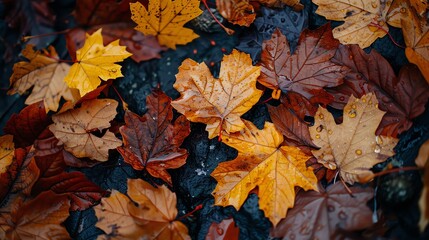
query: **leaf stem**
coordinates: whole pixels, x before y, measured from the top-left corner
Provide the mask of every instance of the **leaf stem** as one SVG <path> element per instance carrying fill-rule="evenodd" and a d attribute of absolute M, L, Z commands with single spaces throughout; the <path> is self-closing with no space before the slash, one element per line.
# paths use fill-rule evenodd
<path fill-rule="evenodd" d="M 128 104 L 126 103 L 117 89 L 113 84 L 112 86 L 113 90 L 115 91 L 117 95 L 120 99 L 122 103 L 124 111 L 125 110 L 129 109 L 128 108 Z"/>
<path fill-rule="evenodd" d="M 395 45 L 400 48 L 405 49 L 405 47 L 396 42 L 388 31 L 387 31 L 378 24 L 374 23 L 371 23 L 368 25 L 376 27 L 381 30 L 385 32 L 389 37 L 390 39 L 393 43 Z"/>
<path fill-rule="evenodd" d="M 66 30 L 54 32 L 42 34 L 39 35 L 27 36 L 22 37 L 21 41 L 25 42 L 31 39 L 35 38 L 39 38 L 48 37 L 48 36 L 64 34 L 70 31 L 70 29 L 66 29 Z"/>
<path fill-rule="evenodd" d="M 207 3 L 207 0 L 201 0 L 208 11 L 212 17 L 224 30 L 228 35 L 230 35 L 234 34 L 235 31 L 229 28 L 228 28 L 222 24 L 212 12 L 209 7 Z"/>
<path fill-rule="evenodd" d="M 203 204 L 201 204 L 197 205 L 191 212 L 189 212 L 182 216 L 178 218 L 175 219 L 179 221 L 190 216 L 196 212 L 197 211 L 202 209 L 203 208 Z"/>

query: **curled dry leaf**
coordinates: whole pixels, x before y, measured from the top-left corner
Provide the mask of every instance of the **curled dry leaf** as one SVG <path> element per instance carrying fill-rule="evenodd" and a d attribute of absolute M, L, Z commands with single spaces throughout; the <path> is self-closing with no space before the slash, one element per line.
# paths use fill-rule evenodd
<path fill-rule="evenodd" d="M 53 47 L 51 45 L 48 50 L 36 51 L 34 50 L 32 45 L 26 45 L 26 49 L 23 49 L 22 54 L 29 61 L 22 61 L 15 64 L 13 68 L 13 73 L 10 79 L 11 88 L 8 92 L 8 94 L 13 94 L 18 93 L 22 95 L 26 93 L 26 91 L 33 87 L 32 93 L 28 97 L 25 103 L 29 105 L 43 100 L 46 111 L 57 111 L 62 96 L 66 100 L 74 102 L 79 99 L 79 94 L 77 90 L 69 88 L 63 80 L 68 73 L 70 66 L 65 63 L 60 63 L 58 55 Z"/>
<path fill-rule="evenodd" d="M 331 61 L 339 44 L 332 36 L 330 24 L 327 24 L 314 31 L 304 30 L 301 35 L 299 41 L 298 46 L 294 54 L 292 54 L 288 43 L 285 36 L 278 30 L 274 32 L 271 39 L 263 42 L 263 50 L 261 56 L 261 77 L 257 80 L 265 86 L 271 89 L 276 90 L 280 89 L 284 92 L 292 91 L 301 94 L 309 99 L 317 92 L 321 90 L 325 87 L 333 87 L 342 83 L 342 79 L 349 70 L 347 67 L 336 64 Z"/>
<path fill-rule="evenodd" d="M 19 240 L 28 239 L 56 239 L 60 240 L 71 239 L 66 229 L 62 224 L 69 217 L 69 211 L 70 203 L 67 196 L 60 196 L 48 191 L 39 195 L 34 199 L 28 201 L 24 201 L 20 198 L 17 198 L 13 204 L 11 213 L 2 213 L 0 216 L 0 236 L 2 236 L 2 230 L 6 240 L 7 239 L 15 239 Z"/>
<path fill-rule="evenodd" d="M 351 96 L 348 103 L 344 108 L 343 123 L 339 125 L 336 124 L 332 115 L 325 108 L 319 107 L 318 111 L 315 116 L 315 121 L 314 126 L 310 127 L 310 132 L 313 142 L 321 149 L 312 151 L 318 162 L 323 164 L 330 169 L 339 169 L 340 175 L 347 183 L 352 184 L 360 181 L 364 179 L 370 179 L 373 174 L 369 169 L 374 165 L 383 161 L 394 154 L 393 149 L 399 139 L 388 137 L 376 136 L 375 132 L 384 114 L 385 113 L 377 108 L 378 102 L 374 94 L 370 93 L 359 99 Z"/>
<path fill-rule="evenodd" d="M 222 206 L 232 205 L 238 210 L 247 198 L 250 191 L 258 186 L 259 206 L 275 227 L 281 219 L 285 217 L 288 209 L 294 207 L 295 193 L 295 187 L 298 186 L 306 190 L 317 190 L 317 180 L 311 168 L 307 168 L 305 164 L 309 157 L 296 147 L 282 146 L 283 140 L 282 134 L 276 130 L 273 124 L 268 122 L 265 123 L 264 129 L 260 130 L 249 121 L 243 120 L 245 124 L 245 128 L 240 132 L 236 133 L 226 134 L 222 140 L 226 144 L 238 150 L 238 156 L 235 160 L 220 163 L 217 167 L 211 174 L 218 182 L 216 187 L 212 194 L 215 198 L 215 205 Z"/>
<path fill-rule="evenodd" d="M 123 76 L 121 72 L 121 66 L 114 63 L 121 62 L 132 54 L 126 51 L 124 46 L 119 46 L 119 40 L 114 41 L 106 46 L 103 45 L 102 30 L 101 28 L 91 35 L 87 35 L 87 36 L 84 46 L 80 49 L 76 51 L 76 62 L 71 67 L 69 72 L 64 80 L 69 87 L 79 89 L 81 97 L 87 93 L 97 88 L 102 80 L 106 81 L 110 79 L 115 79 Z"/>
<path fill-rule="evenodd" d="M 15 149 L 12 135 L 3 135 L 5 136 L 0 136 L 0 174 L 1 174 L 5 173 L 12 162 L 15 153 Z"/>
<path fill-rule="evenodd" d="M 384 37 L 389 30 L 387 24 L 387 14 L 393 0 L 354 1 L 348 0 L 311 0 L 318 6 L 316 13 L 325 17 L 329 20 L 344 21 L 344 24 L 337 27 L 332 30 L 334 38 L 338 39 L 343 44 L 358 44 L 361 48 L 365 48 L 369 46 L 378 38 Z"/>
<path fill-rule="evenodd" d="M 52 116 L 53 124 L 48 127 L 54 133 L 55 137 L 62 141 L 66 150 L 70 152 L 77 157 L 88 157 L 95 160 L 102 161 L 108 161 L 108 150 L 115 148 L 123 144 L 120 140 L 116 138 L 112 132 L 108 131 L 101 137 L 96 136 L 92 132 L 110 127 L 110 121 L 116 116 L 116 108 L 118 104 L 115 100 L 109 99 L 94 99 L 82 103 L 82 106 L 78 109 L 69 110 L 63 113 Z"/>
<path fill-rule="evenodd" d="M 239 238 L 239 228 L 236 226 L 233 218 L 228 218 L 230 219 L 225 219 L 223 220 L 219 223 L 213 222 L 210 226 L 208 232 L 208 233 L 205 238 L 205 240 L 238 240 Z"/>
<path fill-rule="evenodd" d="M 344 79 L 344 84 L 328 90 L 335 98 L 332 106 L 341 110 L 351 94 L 356 97 L 360 97 L 367 93 L 372 92 L 376 94 L 379 104 L 379 108 L 386 112 L 377 130 L 376 134 L 395 137 L 399 134 L 409 129 L 412 125 L 412 120 L 424 112 L 429 93 L 429 86 L 425 81 L 423 77 L 415 66 L 407 65 L 403 66 L 400 71 L 397 78 L 388 61 L 373 49 L 369 54 L 366 53 L 356 45 L 343 46 L 342 44 L 339 48 L 333 60 L 337 63 L 349 67 L 351 70 Z"/>
<path fill-rule="evenodd" d="M 255 20 L 256 14 L 253 7 L 248 0 L 216 0 L 216 7 L 220 14 L 226 19 L 230 22 L 237 25 L 249 27 L 253 22 Z"/>
<path fill-rule="evenodd" d="M 177 214 L 176 201 L 176 195 L 165 186 L 154 187 L 148 183 L 140 179 L 128 179 L 128 195 L 131 199 L 124 195 L 114 190 L 109 198 L 103 199 L 101 205 L 96 206 L 95 210 L 98 221 L 96 225 L 112 238 L 119 239 L 180 239 L 178 240 L 190 239 L 187 227 L 179 221 L 175 221 Z"/>
<path fill-rule="evenodd" d="M 43 102 L 39 102 L 30 105 L 21 110 L 19 114 L 15 114 L 9 119 L 4 128 L 4 133 L 10 134 L 14 136 L 14 140 L 16 147 L 20 148 L 30 146 L 39 136 L 52 122 L 46 113 L 45 108 Z"/>
<path fill-rule="evenodd" d="M 245 126 L 240 116 L 249 110 L 259 99 L 263 92 L 256 88 L 256 80 L 260 73 L 259 67 L 253 66 L 249 55 L 233 49 L 232 54 L 224 56 L 221 65 L 219 79 L 214 78 L 206 64 L 204 63 L 199 64 L 190 59 L 186 59 L 179 68 L 179 72 L 176 76 L 176 81 L 173 87 L 181 93 L 181 97 L 175 100 L 170 104 L 179 112 L 185 115 L 187 119 L 193 122 L 201 122 L 207 124 L 206 129 L 208 131 L 210 139 L 220 134 L 224 130 L 228 133 L 236 132 L 242 130 Z"/>
<path fill-rule="evenodd" d="M 183 27 L 184 24 L 200 15 L 203 11 L 199 9 L 200 0 L 149 0 L 149 4 L 147 8 L 139 2 L 130 3 L 131 13 L 131 19 L 138 24 L 136 29 L 146 35 L 151 35 L 156 36 L 160 44 L 176 50 L 176 45 L 181 44 L 187 44 L 199 36 L 191 29 Z"/>
<path fill-rule="evenodd" d="M 188 154 L 186 150 L 179 147 L 190 132 L 190 125 L 184 116 L 180 116 L 172 125 L 173 113 L 170 98 L 160 90 L 156 89 L 146 99 L 147 113 L 140 117 L 127 109 L 125 113 L 125 125 L 119 128 L 123 138 L 124 146 L 117 149 L 124 158 L 124 161 L 130 164 L 134 169 L 139 170 L 146 169 L 152 176 L 160 178 L 171 185 L 171 177 L 165 169 L 171 169 L 178 168 L 185 164 Z"/>
<path fill-rule="evenodd" d="M 330 186 L 326 190 L 319 185 L 320 192 L 311 191 L 305 192 L 301 191 L 297 195 L 294 208 L 289 211 L 288 216 L 279 223 L 277 227 L 273 228 L 270 233 L 272 237 L 287 239 L 336 239 L 335 235 L 339 229 L 347 231 L 361 230 L 372 226 L 372 212 L 365 203 L 373 198 L 374 193 L 373 189 L 355 186 L 349 187 L 353 195 L 348 192 L 341 182 L 338 182 Z"/>
<path fill-rule="evenodd" d="M 402 30 L 406 47 L 405 53 L 408 60 L 412 63 L 416 64 L 419 68 L 427 82 L 429 83 L 429 68 L 427 67 L 429 64 L 429 27 L 426 22 L 426 18 L 421 18 L 413 11 L 407 11 L 407 17 L 401 18 Z"/>

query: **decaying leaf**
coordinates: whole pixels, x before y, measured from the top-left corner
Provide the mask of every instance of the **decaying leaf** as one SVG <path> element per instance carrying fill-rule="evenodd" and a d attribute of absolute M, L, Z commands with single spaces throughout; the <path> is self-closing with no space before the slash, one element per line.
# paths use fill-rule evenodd
<path fill-rule="evenodd" d="M 179 72 L 176 76 L 176 81 L 173 87 L 181 93 L 181 97 L 175 100 L 170 104 L 179 112 L 185 115 L 187 119 L 193 122 L 201 122 L 207 124 L 206 129 L 208 131 L 210 139 L 220 134 L 224 130 L 228 133 L 236 132 L 242 130 L 245 126 L 240 116 L 249 110 L 259 99 L 263 92 L 256 88 L 256 80 L 260 73 L 259 67 L 253 66 L 249 55 L 233 49 L 232 54 L 224 56 L 221 65 L 219 79 L 214 78 L 206 64 L 204 63 L 199 64 L 190 59 L 186 59 L 179 68 Z"/>
<path fill-rule="evenodd" d="M 225 219 L 223 220 L 219 223 L 213 222 L 210 226 L 207 234 L 205 238 L 205 240 L 238 240 L 239 238 L 239 230 L 237 226 L 236 226 L 233 218 L 228 218 L 230 219 Z"/>
<path fill-rule="evenodd" d="M 414 11 L 407 11 L 407 16 L 401 19 L 402 30 L 406 47 L 405 53 L 408 60 L 412 63 L 416 64 L 419 68 L 428 83 L 429 83 L 429 68 L 426 66 L 429 66 L 429 27 L 426 23 L 426 18 L 421 19 Z"/>
<path fill-rule="evenodd" d="M 120 140 L 116 138 L 112 132 L 108 131 L 101 137 L 96 136 L 92 132 L 110 127 L 110 121 L 116 116 L 116 108 L 118 104 L 115 100 L 109 99 L 94 99 L 82 103 L 81 107 L 77 109 L 69 110 L 63 113 L 52 116 L 53 124 L 48 127 L 54 133 L 55 137 L 62 141 L 66 150 L 70 152 L 77 157 L 88 157 L 95 160 L 102 161 L 108 161 L 108 150 L 115 148 L 123 144 Z"/>
<path fill-rule="evenodd" d="M 230 22 L 237 25 L 249 27 L 253 22 L 255 20 L 256 14 L 253 7 L 248 0 L 216 0 L 216 7 L 220 14 L 226 19 Z"/>
<path fill-rule="evenodd" d="M 294 208 L 290 210 L 287 217 L 278 224 L 278 226 L 271 230 L 271 236 L 276 238 L 289 239 L 336 239 L 337 230 L 344 230 L 349 231 L 366 229 L 372 225 L 372 212 L 366 204 L 373 196 L 374 191 L 370 188 L 362 188 L 357 186 L 349 187 L 353 194 L 351 195 L 340 181 L 335 184 L 330 186 L 325 190 L 319 185 L 320 192 L 311 191 L 305 192 L 301 191 L 297 195 Z"/>
<path fill-rule="evenodd" d="M 115 79 L 123 76 L 121 72 L 121 66 L 114 63 L 121 62 L 126 58 L 132 55 L 132 54 L 126 51 L 124 46 L 119 46 L 119 40 L 114 41 L 106 46 L 103 45 L 102 30 L 100 29 L 90 35 L 87 36 L 84 46 L 76 52 L 76 62 L 71 67 L 69 72 L 64 80 L 69 87 L 79 89 L 81 97 L 87 93 L 97 88 L 102 80 L 106 81 L 110 79 Z"/>
<path fill-rule="evenodd" d="M 132 165 L 133 169 L 140 170 L 146 169 L 152 176 L 160 178 L 171 185 L 171 177 L 165 169 L 172 169 L 180 167 L 185 164 L 188 154 L 186 149 L 179 148 L 190 132 L 190 125 L 184 116 L 179 117 L 172 125 L 173 113 L 170 98 L 160 90 L 156 89 L 146 99 L 147 113 L 140 117 L 127 109 L 125 113 L 125 126 L 119 128 L 123 138 L 124 146 L 117 149 L 124 158 L 124 161 Z"/>
<path fill-rule="evenodd" d="M 3 135 L 5 136 L 0 136 L 0 174 L 1 174 L 5 173 L 9 166 L 12 162 L 15 153 L 15 149 L 12 135 Z"/>
<path fill-rule="evenodd" d="M 258 186 L 259 206 L 275 227 L 281 219 L 285 217 L 288 209 L 294 207 L 295 193 L 295 187 L 298 186 L 306 190 L 317 190 L 317 180 L 311 168 L 307 168 L 305 163 L 310 157 L 301 152 L 299 148 L 286 146 L 282 146 L 283 141 L 283 137 L 281 133 L 277 131 L 272 123 L 266 122 L 264 129 L 260 130 L 249 121 L 244 120 L 245 128 L 240 132 L 227 134 L 223 137 L 222 142 L 238 150 L 238 156 L 235 160 L 220 163 L 215 170 L 211 174 L 218 182 L 216 187 L 212 194 L 215 198 L 215 205 L 222 206 L 232 205 L 238 210 L 247 198 L 250 191 Z"/>
<path fill-rule="evenodd" d="M 76 89 L 70 89 L 64 81 L 64 77 L 68 74 L 70 67 L 68 64 L 59 62 L 59 58 L 54 48 L 51 45 L 47 50 L 35 51 L 33 45 L 26 45 L 26 49 L 23 49 L 22 54 L 29 61 L 22 61 L 15 64 L 13 68 L 13 73 L 10 79 L 11 88 L 8 92 L 8 94 L 13 94 L 18 93 L 22 95 L 33 86 L 32 92 L 28 97 L 25 103 L 29 105 L 43 100 L 46 111 L 57 111 L 62 96 L 64 99 L 74 102 L 79 99 L 79 95 Z"/>
<path fill-rule="evenodd" d="M 74 15 L 79 27 L 72 29 L 66 33 L 67 49 L 74 60 L 76 57 L 76 50 L 82 47 L 85 41 L 85 37 L 86 33 L 91 34 L 100 28 L 103 28 L 102 37 L 105 46 L 119 38 L 119 44 L 127 47 L 127 50 L 133 54 L 131 57 L 134 61 L 139 62 L 149 60 L 155 58 L 160 58 L 159 52 L 167 48 L 161 47 L 154 36 L 145 36 L 140 32 L 134 29 L 135 25 L 131 18 L 130 6 L 129 4 L 131 0 L 77 0 Z M 147 0 L 138 0 L 144 4 Z"/>
<path fill-rule="evenodd" d="M 46 112 L 43 102 L 39 102 L 30 105 L 21 110 L 19 114 L 15 114 L 9 119 L 4 128 L 4 133 L 10 134 L 14 136 L 14 140 L 16 147 L 26 147 L 32 145 L 33 143 L 44 130 L 48 126 L 52 123 Z"/>
<path fill-rule="evenodd" d="M 39 195 L 34 199 L 27 201 L 22 201 L 22 199 L 18 198 L 14 201 L 11 213 L 5 213 L 0 215 L 0 237 L 2 231 L 4 231 L 5 239 L 15 239 L 19 240 L 28 239 L 71 239 L 65 227 L 61 224 L 66 220 L 69 215 L 69 211 L 70 203 L 66 196 L 58 196 L 50 192 L 46 192 Z"/>
<path fill-rule="evenodd" d="M 128 179 L 128 195 L 131 199 L 119 192 L 113 191 L 111 196 L 102 200 L 101 205 L 96 206 L 95 210 L 98 221 L 96 226 L 115 239 L 186 239 L 190 239 L 187 227 L 179 221 L 175 220 L 177 215 L 176 202 L 176 195 L 165 186 L 154 187 L 148 183 L 140 179 Z"/>
<path fill-rule="evenodd" d="M 334 38 L 338 39 L 343 44 L 358 44 L 361 48 L 365 48 L 369 46 L 378 38 L 384 37 L 389 30 L 387 24 L 387 14 L 393 0 L 354 1 L 348 0 L 311 0 L 318 6 L 316 13 L 325 17 L 329 20 L 344 21 L 344 24 L 337 27 L 332 30 Z"/>
<path fill-rule="evenodd" d="M 415 66 L 407 65 L 403 66 L 400 71 L 397 78 L 394 72 L 387 60 L 374 50 L 367 54 L 356 45 L 343 46 L 342 44 L 339 48 L 333 60 L 337 63 L 349 67 L 351 70 L 344 79 L 344 84 L 328 90 L 335 98 L 334 102 L 330 105 L 341 110 L 351 94 L 358 98 L 369 92 L 374 92 L 378 99 L 380 111 L 381 110 L 386 112 L 375 134 L 395 137 L 399 134 L 409 129 L 412 125 L 412 120 L 424 112 L 429 93 L 429 86 L 425 81 L 423 77 Z"/>
<path fill-rule="evenodd" d="M 319 107 L 318 111 L 315 116 L 315 121 L 314 126 L 310 127 L 310 133 L 314 143 L 321 148 L 318 150 L 312 150 L 315 157 L 329 169 L 339 169 L 341 177 L 348 183 L 352 184 L 359 181 L 364 178 L 370 180 L 373 173 L 369 170 L 374 165 L 383 161 L 394 154 L 393 150 L 398 140 L 390 137 L 375 136 L 375 132 L 385 112 L 378 109 L 378 101 L 374 94 L 370 93 L 363 96 L 359 99 L 351 96 L 348 103 L 344 108 L 343 121 L 341 125 L 336 124 L 332 115 L 324 107 Z"/>
<path fill-rule="evenodd" d="M 333 39 L 330 26 L 331 25 L 327 24 L 314 31 L 304 30 L 301 35 L 296 52 L 292 54 L 288 43 L 285 36 L 278 30 L 274 32 L 271 39 L 263 43 L 263 50 L 261 56 L 261 76 L 258 80 L 260 83 L 271 89 L 276 90 L 280 89 L 284 92 L 292 91 L 301 94 L 309 99 L 314 96 L 315 91 L 321 90 L 325 87 L 333 87 L 342 83 L 342 79 L 348 71 L 348 68 L 334 63 L 330 60 L 334 55 L 339 44 L 337 40 Z"/>
<path fill-rule="evenodd" d="M 149 4 L 147 10 L 145 6 L 138 2 L 134 3 L 130 3 L 131 15 L 132 20 L 138 24 L 136 29 L 146 35 L 152 35 L 156 36 L 160 44 L 176 50 L 176 45 L 181 44 L 187 44 L 199 36 L 190 29 L 183 27 L 184 24 L 198 16 L 202 13 L 199 7 L 200 0 L 149 0 Z"/>

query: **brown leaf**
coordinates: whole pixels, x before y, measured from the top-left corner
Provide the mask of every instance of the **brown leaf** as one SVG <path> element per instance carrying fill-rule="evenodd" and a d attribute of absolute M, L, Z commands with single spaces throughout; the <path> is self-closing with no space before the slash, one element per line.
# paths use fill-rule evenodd
<path fill-rule="evenodd" d="M 429 160 L 429 140 L 427 140 L 420 146 L 418 154 L 415 160 L 415 162 L 417 166 L 422 168 L 426 166 L 426 164 Z"/>
<path fill-rule="evenodd" d="M 216 7 L 220 14 L 226 19 L 230 22 L 237 25 L 249 27 L 253 22 L 255 20 L 256 14 L 253 7 L 248 0 L 216 0 Z"/>
<path fill-rule="evenodd" d="M 420 167 L 424 167 L 424 172 L 422 181 L 423 181 L 424 186 L 420 196 L 419 203 L 420 214 L 419 227 L 421 232 L 423 232 L 429 222 L 429 193 L 428 189 L 429 183 L 429 140 L 426 140 L 420 147 L 418 155 L 416 159 L 415 158 L 416 165 Z"/>
<path fill-rule="evenodd" d="M 306 115 L 307 116 L 314 116 L 317 110 L 317 104 L 312 103 L 311 101 L 302 95 L 298 93 L 291 91 L 290 91 L 280 97 L 281 104 L 285 106 L 288 109 L 292 110 L 301 121 L 304 121 Z"/>
<path fill-rule="evenodd" d="M 128 195 L 131 199 L 116 191 L 113 191 L 112 195 L 108 198 L 103 199 L 101 205 L 95 207 L 96 215 L 98 219 L 96 226 L 101 229 L 107 234 L 117 239 L 180 239 L 190 239 L 187 227 L 182 223 L 176 220 L 177 211 L 176 206 L 176 195 L 169 190 L 166 186 L 153 187 L 148 183 L 140 179 L 128 179 Z"/>
<path fill-rule="evenodd" d="M 33 143 L 48 125 L 52 122 L 46 113 L 43 102 L 38 102 L 26 107 L 21 110 L 19 114 L 14 114 L 8 121 L 3 129 L 5 133 L 10 134 L 14 136 L 14 141 L 17 148 L 27 147 L 33 144 Z"/>
<path fill-rule="evenodd" d="M 304 7 L 300 2 L 300 0 L 254 0 L 256 1 L 268 7 L 283 8 L 286 6 L 290 6 L 291 7 L 296 11 L 302 10 Z"/>
<path fill-rule="evenodd" d="M 69 215 L 69 211 L 70 203 L 66 196 L 58 196 L 50 192 L 46 192 L 39 195 L 34 199 L 23 202 L 19 199 L 14 203 L 15 205 L 10 213 L 0 216 L 0 223 L 2 222 L 2 218 L 10 218 L 5 222 L 9 225 L 3 225 L 1 230 L 5 232 L 6 239 L 14 239 L 18 240 L 31 239 L 71 239 L 65 227 L 61 225 Z"/>
<path fill-rule="evenodd" d="M 339 125 L 336 124 L 331 113 L 324 108 L 320 107 L 315 117 L 315 123 L 310 129 L 311 138 L 316 145 L 321 149 L 312 151 L 319 163 L 332 170 L 339 169 L 340 175 L 347 183 L 352 184 L 363 180 L 363 178 L 371 178 L 373 174 L 369 169 L 374 165 L 383 161 L 394 154 L 393 150 L 398 140 L 390 137 L 381 137 L 374 134 L 384 114 L 385 113 L 377 108 L 378 104 L 376 97 L 372 94 L 367 94 L 358 99 L 351 96 L 348 103 L 344 109 L 343 122 Z"/>
<path fill-rule="evenodd" d="M 290 48 L 285 36 L 277 29 L 273 34 L 271 39 L 263 42 L 261 58 L 261 75 L 258 80 L 263 85 L 274 90 L 280 89 L 286 93 L 292 91 L 301 94 L 309 99 L 313 97 L 316 92 L 326 87 L 333 87 L 342 83 L 342 79 L 349 70 L 347 67 L 336 64 L 330 60 L 334 55 L 339 43 L 332 36 L 330 24 L 327 24 L 314 31 L 304 30 L 301 34 L 297 48 L 294 54 L 291 53 Z"/>
<path fill-rule="evenodd" d="M 170 98 L 160 90 L 156 89 L 146 98 L 147 113 L 140 117 L 127 109 L 124 116 L 126 124 L 119 129 L 123 138 L 124 146 L 117 149 L 124 158 L 125 162 L 129 163 L 134 169 L 139 170 L 146 169 L 152 176 L 163 179 L 166 182 L 171 185 L 171 177 L 165 169 L 173 169 L 178 168 L 185 164 L 188 154 L 186 150 L 179 148 L 190 132 L 190 125 L 184 116 L 179 117 L 172 125 L 173 113 Z"/>
<path fill-rule="evenodd" d="M 206 64 L 204 63 L 199 64 L 189 58 L 183 61 L 176 76 L 176 81 L 173 87 L 181 93 L 181 97 L 172 102 L 172 106 L 179 112 L 185 115 L 187 119 L 193 122 L 201 122 L 207 124 L 206 129 L 208 131 L 210 139 L 220 134 L 224 130 L 228 133 L 236 132 L 244 129 L 244 124 L 240 117 L 252 107 L 259 99 L 263 92 L 256 88 L 256 80 L 260 72 L 259 67 L 253 66 L 249 55 L 233 49 L 232 54 L 223 56 L 220 70 L 219 79 L 214 78 Z"/>
<path fill-rule="evenodd" d="M 6 172 L 8 168 L 12 163 L 13 158 L 14 160 L 15 149 L 13 141 L 13 136 L 11 135 L 3 135 L 5 136 L 0 136 L 0 174 L 2 174 Z"/>
<path fill-rule="evenodd" d="M 295 207 L 289 211 L 288 216 L 279 223 L 277 227 L 271 230 L 270 236 L 286 239 L 333 239 L 337 230 L 348 230 L 348 231 L 364 229 L 372 225 L 372 212 L 366 205 L 367 201 L 373 198 L 373 189 L 354 186 L 350 188 L 353 193 L 352 197 L 340 181 L 325 190 L 319 185 L 320 192 L 310 191 L 306 192 L 300 191 L 296 198 Z"/>
<path fill-rule="evenodd" d="M 102 161 L 108 161 L 108 150 L 113 149 L 121 145 L 123 143 L 112 134 L 109 130 L 102 137 L 98 137 L 92 133 L 96 130 L 110 127 L 109 121 L 115 117 L 116 113 L 116 108 L 118 104 L 115 100 L 109 99 L 94 99 L 82 103 L 82 106 L 78 109 L 69 110 L 63 113 L 52 116 L 53 124 L 48 127 L 54 133 L 55 137 L 62 141 L 65 149 L 77 157 L 88 157 L 95 160 Z"/>
<path fill-rule="evenodd" d="M 236 226 L 233 218 L 228 218 L 230 219 L 225 219 L 223 220 L 219 223 L 213 222 L 210 226 L 208 232 L 208 233 L 205 238 L 205 240 L 238 240 L 239 238 L 239 228 Z"/>
<path fill-rule="evenodd" d="M 386 112 L 380 125 L 377 130 L 377 134 L 395 137 L 399 134 L 409 129 L 412 125 L 412 119 L 424 112 L 426 102 L 428 101 L 429 87 L 424 81 L 423 78 L 416 68 L 411 66 L 404 66 L 397 79 L 389 63 L 380 54 L 373 50 L 368 54 L 354 44 L 349 46 L 341 46 L 333 60 L 338 63 L 349 67 L 351 70 L 344 79 L 344 84 L 333 89 L 329 90 L 336 98 L 332 106 L 341 109 L 344 104 L 348 101 L 348 97 L 352 94 L 356 97 L 360 97 L 369 92 L 375 92 L 379 103 L 379 108 Z"/>

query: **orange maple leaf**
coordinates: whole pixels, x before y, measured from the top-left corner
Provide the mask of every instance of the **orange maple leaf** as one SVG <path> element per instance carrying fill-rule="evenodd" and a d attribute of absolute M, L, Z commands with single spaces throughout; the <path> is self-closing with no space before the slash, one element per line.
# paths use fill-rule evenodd
<path fill-rule="evenodd" d="M 258 186 L 259 205 L 266 215 L 275 226 L 281 219 L 285 217 L 288 209 L 294 207 L 295 193 L 295 186 L 299 186 L 306 190 L 317 190 L 317 179 L 311 168 L 307 168 L 305 162 L 310 158 L 297 147 L 283 146 L 283 137 L 281 133 L 275 129 L 274 124 L 266 122 L 263 130 L 258 129 L 251 122 L 244 120 L 245 128 L 239 133 L 226 134 L 221 141 L 239 151 L 237 158 L 231 161 L 220 163 L 216 169 L 212 172 L 211 176 L 215 178 L 218 183 L 213 193 L 215 200 L 215 205 L 224 206 L 232 205 L 238 210 L 243 204 L 251 190 Z"/>

